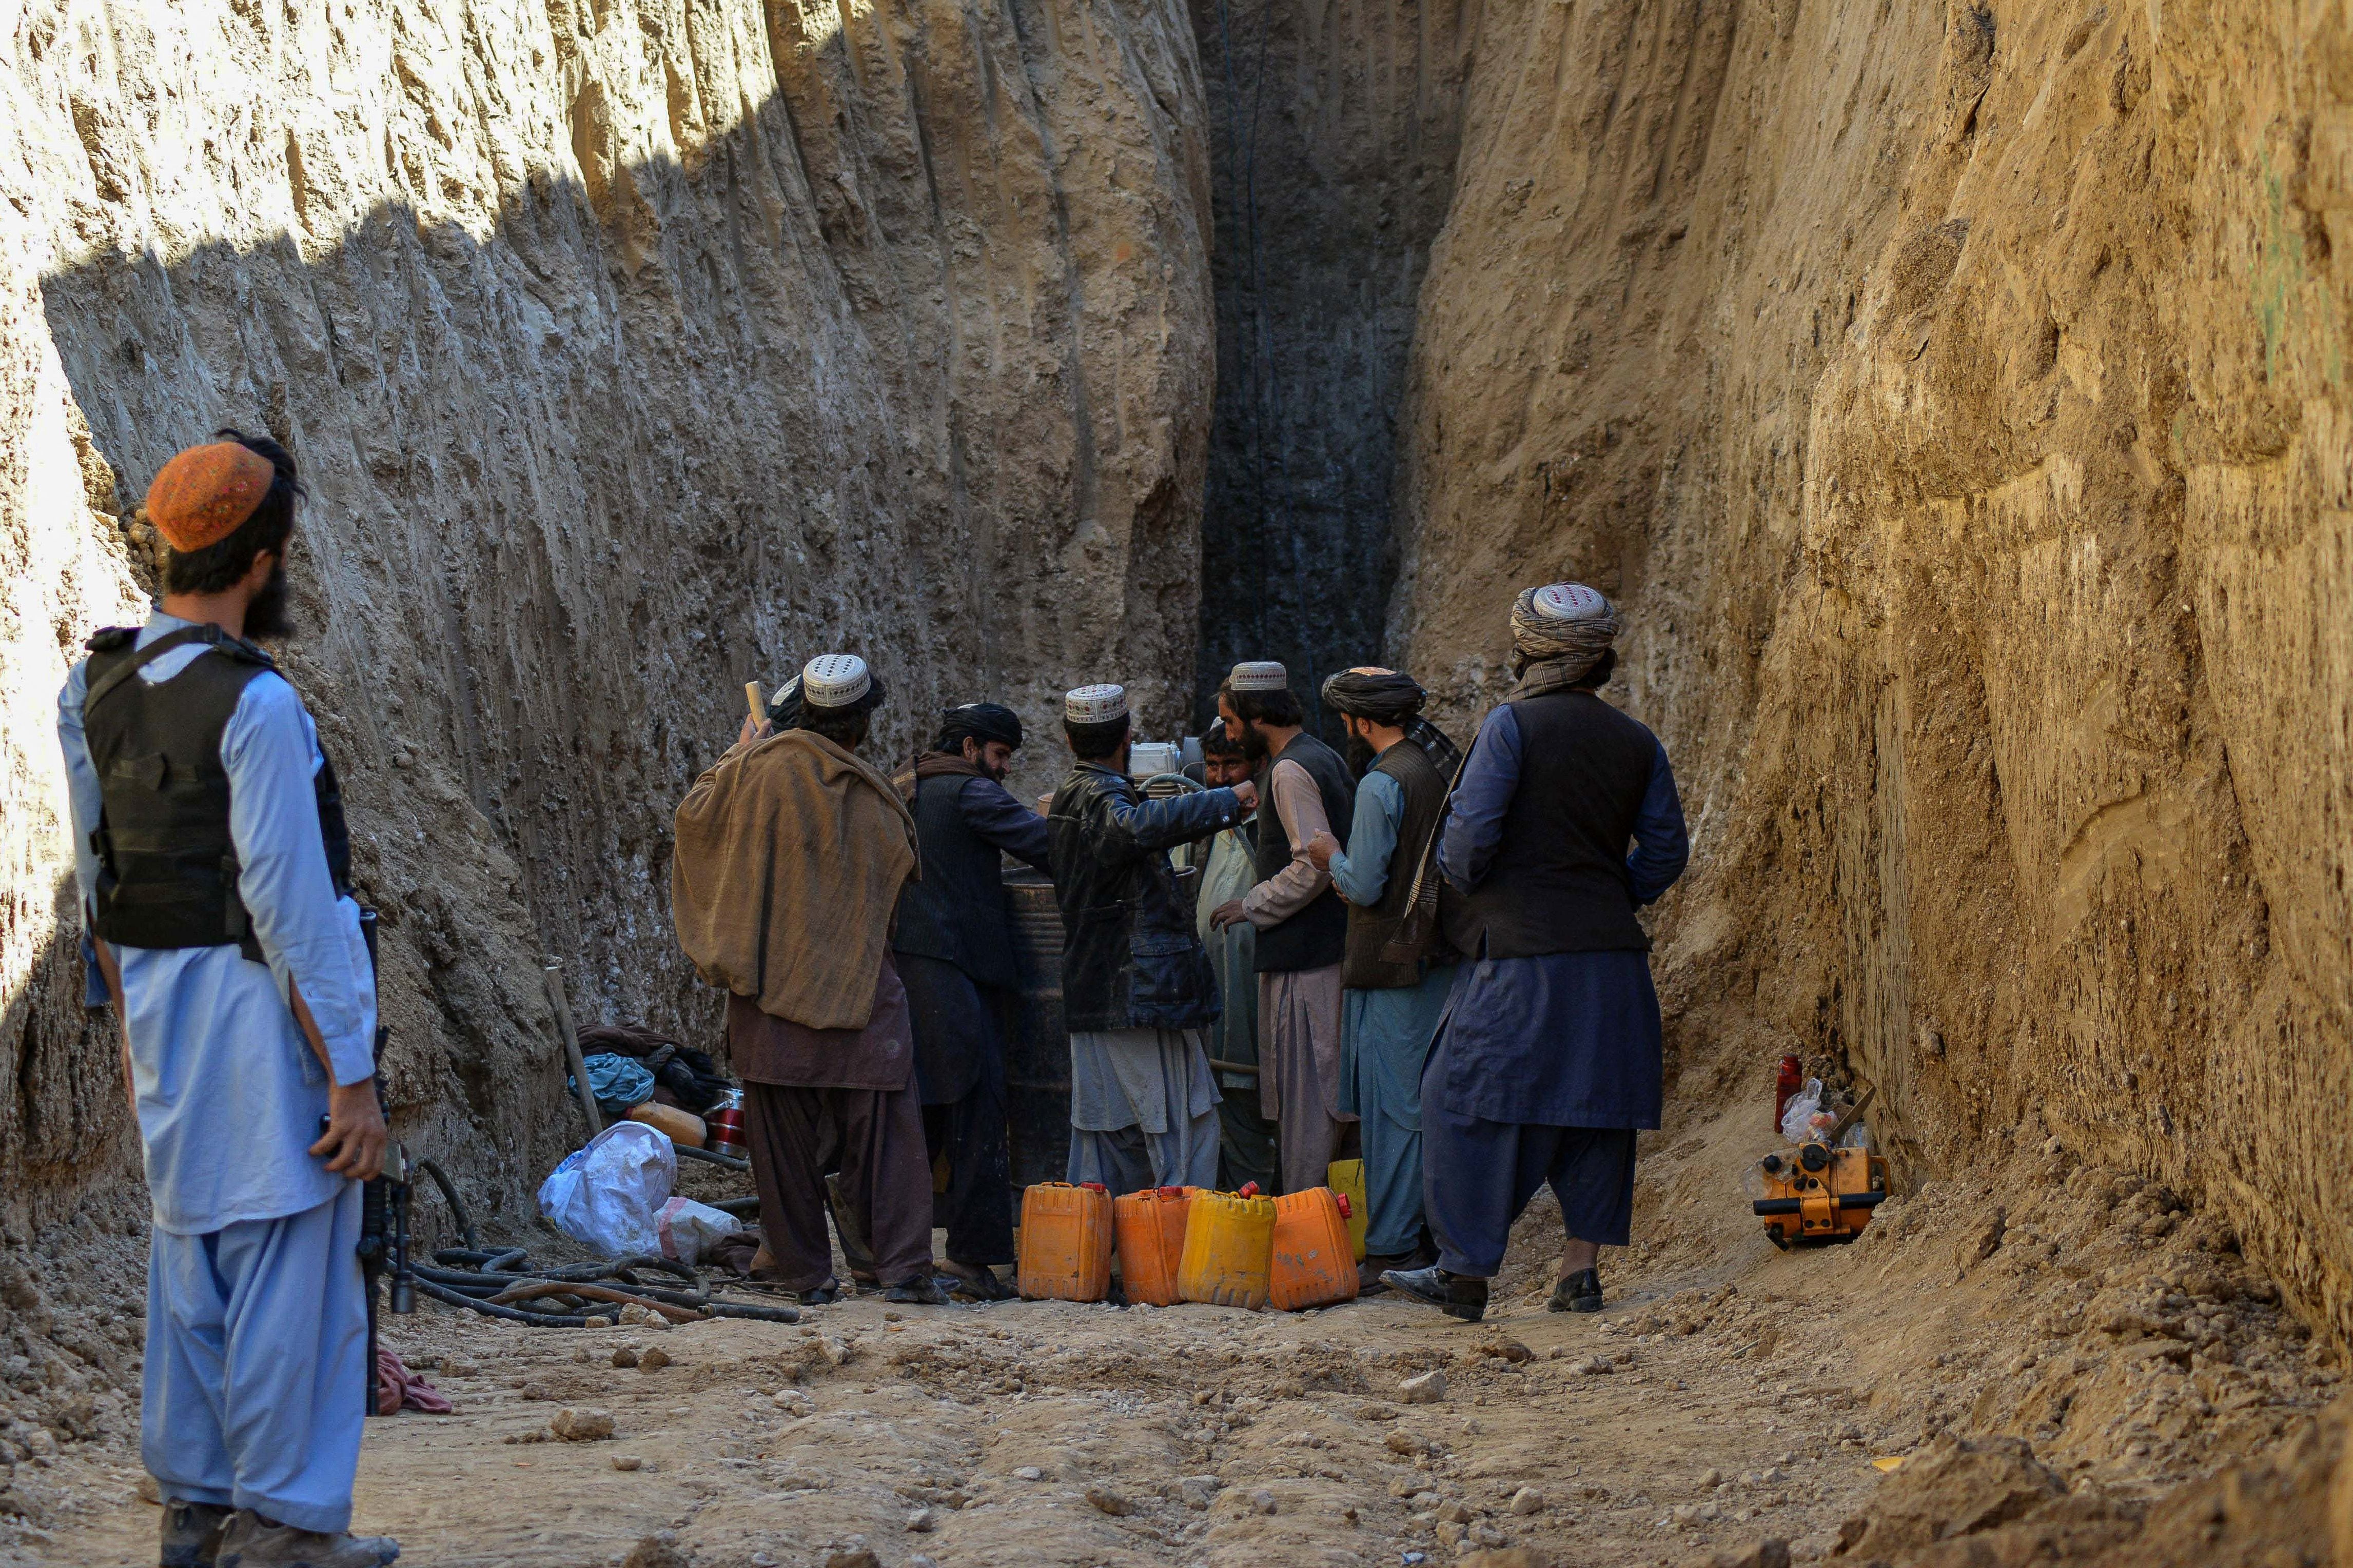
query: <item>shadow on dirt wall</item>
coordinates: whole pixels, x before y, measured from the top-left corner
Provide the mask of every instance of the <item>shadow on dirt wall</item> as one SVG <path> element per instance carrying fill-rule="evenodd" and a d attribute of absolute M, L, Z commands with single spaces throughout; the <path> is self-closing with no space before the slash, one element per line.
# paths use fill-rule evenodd
<path fill-rule="evenodd" d="M 776 101 L 712 152 L 699 180 L 672 164 L 635 168 L 601 216 L 576 184 L 538 175 L 518 188 L 487 237 L 383 204 L 326 247 L 205 245 L 166 266 L 149 255 L 110 255 L 41 280 L 47 324 L 97 453 L 116 478 L 113 508 L 134 556 L 153 549 L 136 501 L 168 456 L 224 425 L 269 433 L 293 451 L 309 491 L 292 562 L 298 635 L 283 654 L 344 780 L 361 896 L 384 915 L 389 1084 L 401 1130 L 526 1214 L 536 1178 L 577 1139 L 539 973 L 543 952 L 566 959 L 578 1016 L 645 1019 L 712 1044 L 720 1009 L 677 952 L 668 914 L 670 806 L 734 736 L 743 683 L 884 622 L 899 584 L 949 581 L 978 568 L 955 557 L 955 497 L 906 489 L 920 455 L 896 450 L 884 412 L 838 395 L 843 376 L 887 381 L 849 296 L 894 304 L 886 258 L 834 256 L 797 177 L 770 204 L 766 245 L 743 246 L 741 210 L 700 224 L 692 206 L 743 207 L 742 180 L 779 177 L 750 142 L 789 136 Z M 15 1098 L 0 1149 L 10 1188 L 69 1190 L 136 1173 L 136 1154 L 115 1087 L 111 1016 L 82 1012 L 70 872 L 54 899 L 55 934 L 5 1014 Z M 908 626 L 872 651 L 905 705 L 883 726 L 886 745 L 903 747 L 943 673 L 936 629 Z"/>

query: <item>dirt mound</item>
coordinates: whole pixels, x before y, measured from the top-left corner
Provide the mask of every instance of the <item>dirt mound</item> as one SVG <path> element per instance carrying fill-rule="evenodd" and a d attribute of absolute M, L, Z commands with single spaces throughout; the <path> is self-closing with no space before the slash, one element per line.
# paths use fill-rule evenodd
<path fill-rule="evenodd" d="M 2353 268 L 2336 261 L 2353 212 L 2353 96 L 2339 16 L 2279 0 L 2123 5 L 1597 4 L 1487 6 L 1476 15 L 1452 205 L 1422 289 L 1400 453 L 1404 564 L 1388 647 L 1466 722 L 1507 689 L 1505 612 L 1515 587 L 1553 575 L 1584 577 L 1625 601 L 1619 699 L 1664 735 L 1695 830 L 1695 872 L 1667 904 L 1659 970 L 1685 1060 L 1736 1041 L 1753 1074 L 1783 1050 L 1839 1061 L 1873 1085 L 1906 1184 L 1965 1171 L 2031 1118 L 2105 1161 L 2227 1205 L 2253 1255 L 2306 1311 L 2353 1332 L 2353 845 L 2343 804 L 2353 779 L 2353 515 L 2336 501 L 2353 405 L 2338 366 L 2353 307 Z"/>
<path fill-rule="evenodd" d="M 2027 1568 L 2028 1564 L 2063 1563 L 2087 1568 L 2141 1568 L 2153 1563 L 2198 1563 L 2203 1568 L 2314 1568 L 2353 1561 L 2353 1542 L 2331 1517 L 2332 1500 L 2353 1490 L 2353 1466 L 2347 1463 L 2345 1436 L 2353 1403 L 2342 1402 L 2263 1458 L 2181 1488 L 2153 1504 L 2110 1497 L 2093 1486 L 2072 1492 L 2017 1439 L 1942 1444 L 1910 1462 L 1842 1529 L 1837 1558 L 1885 1568 Z"/>

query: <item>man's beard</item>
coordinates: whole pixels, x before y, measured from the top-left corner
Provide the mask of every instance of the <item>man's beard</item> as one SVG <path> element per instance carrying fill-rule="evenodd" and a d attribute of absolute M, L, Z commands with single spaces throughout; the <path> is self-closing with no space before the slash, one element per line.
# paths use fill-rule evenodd
<path fill-rule="evenodd" d="M 1349 735 L 1346 742 L 1345 760 L 1353 774 L 1360 779 L 1366 773 L 1378 755 L 1370 742 L 1360 731 Z"/>
<path fill-rule="evenodd" d="M 984 760 L 976 763 L 981 773 L 991 781 L 1001 784 L 1009 773 L 1009 763 L 1000 766 L 993 766 Z"/>
<path fill-rule="evenodd" d="M 1241 725 L 1238 738 L 1241 743 L 1246 759 L 1251 763 L 1253 768 L 1266 761 L 1271 751 L 1266 739 L 1253 721 L 1244 721 Z"/>
<path fill-rule="evenodd" d="M 281 557 L 274 566 L 271 574 L 247 606 L 243 635 L 249 640 L 283 640 L 292 637 L 293 628 L 289 615 L 289 585 L 284 561 Z"/>

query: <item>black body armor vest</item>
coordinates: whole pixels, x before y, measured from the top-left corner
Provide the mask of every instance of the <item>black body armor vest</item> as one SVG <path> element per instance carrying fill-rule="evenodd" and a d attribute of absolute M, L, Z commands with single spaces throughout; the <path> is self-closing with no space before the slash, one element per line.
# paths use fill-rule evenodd
<path fill-rule="evenodd" d="M 230 822 L 230 784 L 219 754 L 224 731 L 251 679 L 277 668 L 269 654 L 211 626 L 176 630 L 138 649 L 136 628 L 110 628 L 90 638 L 83 710 L 84 732 L 101 789 L 102 810 L 91 841 L 99 867 L 94 934 L 111 942 L 138 948 L 172 949 L 237 944 L 248 959 L 263 959 L 237 888 L 238 870 Z M 349 840 L 332 762 L 314 775 L 321 836 L 337 895 L 350 892 Z M 215 657 L 198 657 L 175 677 L 153 685 L 137 678 L 144 664 L 191 643 L 204 644 Z"/>

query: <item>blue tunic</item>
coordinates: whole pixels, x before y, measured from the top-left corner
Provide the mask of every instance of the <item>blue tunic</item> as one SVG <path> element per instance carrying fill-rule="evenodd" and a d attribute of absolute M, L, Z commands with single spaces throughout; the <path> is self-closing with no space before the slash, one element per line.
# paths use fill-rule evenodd
<path fill-rule="evenodd" d="M 238 887 L 267 964 L 250 963 L 235 945 L 169 950 L 115 948 L 125 1003 L 136 1103 L 155 1226 L 191 1236 L 311 1210 L 338 1196 L 345 1184 L 307 1152 L 327 1108 L 328 1079 L 290 1008 L 289 988 L 298 988 L 322 1034 L 337 1083 L 361 1083 L 374 1075 L 375 993 L 355 903 L 335 896 L 322 841 L 312 778 L 323 763 L 311 721 L 291 685 L 272 672 L 250 679 L 223 731 L 220 756 L 229 782 L 231 828 L 240 867 Z M 58 730 L 69 789 L 83 907 L 90 908 L 98 870 L 89 839 L 101 811 L 100 788 L 82 728 L 86 664 L 76 665 L 58 698 Z M 137 679 L 164 685 L 209 651 L 194 644 L 151 662 Z M 190 624 L 155 611 L 138 635 L 139 647 Z M 89 999 L 97 1005 L 109 1000 L 91 954 Z"/>
<path fill-rule="evenodd" d="M 347 1529 L 366 1392 L 364 1300 L 354 1250 L 360 1224 L 360 1188 L 307 1152 L 328 1106 L 329 1078 L 302 1033 L 287 998 L 297 988 L 320 1029 L 335 1083 L 360 1084 L 374 1075 L 375 990 L 354 903 L 335 894 L 322 842 L 313 779 L 323 762 L 311 720 L 288 681 L 266 672 L 247 683 L 220 740 L 243 901 L 267 963 L 248 962 L 235 945 L 174 950 L 113 948 L 123 990 L 134 1097 L 153 1212 L 142 1401 L 142 1461 L 172 1498 L 256 1510 L 306 1530 L 332 1533 Z M 58 731 L 69 782 L 85 910 L 97 880 L 90 840 L 102 801 L 82 721 L 87 665 L 76 665 L 58 698 Z M 191 645 L 146 665 L 137 679 L 164 685 L 209 650 Z M 139 647 L 189 624 L 156 611 L 139 633 Z M 87 936 L 90 1000 L 108 1000 Z"/>
<path fill-rule="evenodd" d="M 1345 989 L 1339 1110 L 1360 1118 L 1367 1208 L 1366 1245 L 1368 1254 L 1388 1256 L 1410 1253 L 1419 1242 L 1423 1218 L 1421 1080 L 1430 1049 L 1453 983 L 1454 966 L 1426 966 L 1420 982 L 1406 988 Z M 1333 855 L 1329 872 L 1344 898 L 1359 909 L 1377 905 L 1384 896 L 1406 805 L 1403 785 L 1388 773 L 1367 772 L 1358 787 L 1348 849 Z"/>
<path fill-rule="evenodd" d="M 1474 961 L 1461 967 L 1424 1087 L 1449 1112 L 1500 1122 L 1598 1128 L 1657 1128 L 1662 1107 L 1662 1050 L 1659 1008 L 1644 951 L 1602 951 Z M 1521 777 L 1522 735 L 1509 705 L 1501 705 L 1484 720 L 1452 795 L 1439 848 L 1439 868 L 1453 887 L 1466 894 L 1475 889 L 1502 849 L 1504 822 Z M 1662 746 L 1654 759 L 1627 865 L 1634 900 L 1647 906 L 1671 887 L 1688 861 L 1689 841 L 1672 775 Z"/>

